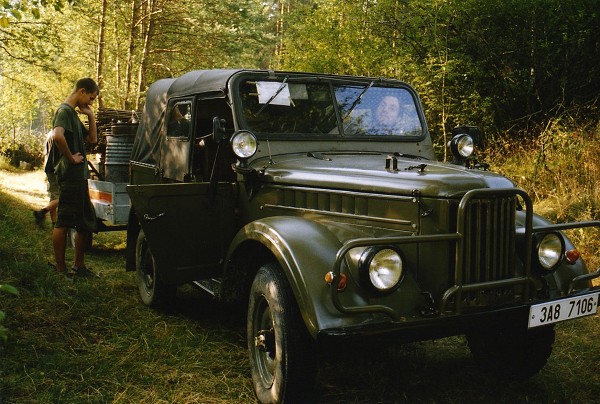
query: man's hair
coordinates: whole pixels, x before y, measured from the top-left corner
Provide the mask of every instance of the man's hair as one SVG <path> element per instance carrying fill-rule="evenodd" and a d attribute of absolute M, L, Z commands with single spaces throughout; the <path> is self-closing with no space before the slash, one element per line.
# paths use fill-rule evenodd
<path fill-rule="evenodd" d="M 95 81 L 93 79 L 89 78 L 82 78 L 76 82 L 75 88 L 75 92 L 76 91 L 82 88 L 87 92 L 85 93 L 99 93 L 99 88 Z"/>

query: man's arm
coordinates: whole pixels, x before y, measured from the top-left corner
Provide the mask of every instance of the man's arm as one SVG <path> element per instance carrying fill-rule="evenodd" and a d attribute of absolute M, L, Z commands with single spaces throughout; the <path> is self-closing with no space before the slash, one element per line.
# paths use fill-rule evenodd
<path fill-rule="evenodd" d="M 62 126 L 58 126 L 53 129 L 53 133 L 52 137 L 55 145 L 59 150 L 67 159 L 69 163 L 74 165 L 83 163 L 84 159 L 80 152 L 72 154 L 67 143 L 65 136 L 64 137 L 65 130 Z M 94 123 L 94 129 L 95 127 L 95 121 Z"/>
<path fill-rule="evenodd" d="M 80 112 L 84 114 L 88 117 L 88 122 L 89 126 L 88 130 L 88 134 L 85 139 L 89 143 L 93 144 L 97 143 L 97 128 L 96 124 L 95 115 L 91 107 L 87 106 L 83 108 L 80 108 Z"/>

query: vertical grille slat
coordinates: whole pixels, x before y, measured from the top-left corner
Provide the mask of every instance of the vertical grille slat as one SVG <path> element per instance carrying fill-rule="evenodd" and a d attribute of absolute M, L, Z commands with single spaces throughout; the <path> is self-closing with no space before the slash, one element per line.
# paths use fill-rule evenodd
<path fill-rule="evenodd" d="M 461 276 L 463 284 L 469 284 L 508 279 L 515 276 L 515 264 L 514 260 L 515 248 L 515 222 L 516 200 L 513 196 L 486 199 L 482 198 L 476 198 L 470 201 L 464 218 L 465 222 L 463 269 Z M 505 295 L 511 291 L 506 289 L 491 290 L 485 293 L 477 292 L 468 293 L 463 296 L 464 302 L 471 304 L 483 304 L 482 299 L 490 299 L 491 294 L 500 295 Z"/>

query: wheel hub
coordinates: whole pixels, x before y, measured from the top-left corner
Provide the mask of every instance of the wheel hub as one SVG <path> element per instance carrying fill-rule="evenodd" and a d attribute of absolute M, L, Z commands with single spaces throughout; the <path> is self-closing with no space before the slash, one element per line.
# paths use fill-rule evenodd
<path fill-rule="evenodd" d="M 275 350 L 275 344 L 274 329 L 270 328 L 269 330 L 259 330 L 254 340 L 255 345 L 260 351 L 269 353 L 272 356 Z"/>

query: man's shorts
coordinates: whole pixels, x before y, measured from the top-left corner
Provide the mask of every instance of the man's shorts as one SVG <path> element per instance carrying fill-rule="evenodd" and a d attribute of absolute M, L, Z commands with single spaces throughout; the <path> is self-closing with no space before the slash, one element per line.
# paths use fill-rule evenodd
<path fill-rule="evenodd" d="M 57 200 L 59 197 L 59 188 L 58 181 L 55 174 L 53 173 L 46 173 L 47 181 L 47 190 L 49 198 L 50 201 Z"/>
<path fill-rule="evenodd" d="M 68 227 L 83 232 L 92 232 L 96 230 L 96 217 L 94 209 L 89 197 L 88 184 L 87 180 L 81 180 L 77 181 L 67 181 L 59 182 L 59 199 L 57 213 L 57 221 L 54 227 Z"/>

